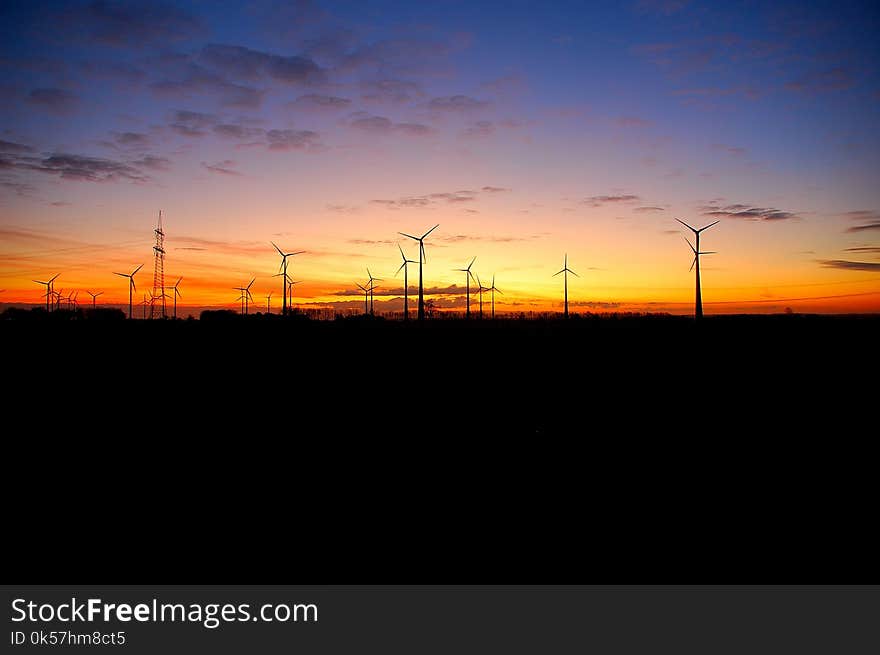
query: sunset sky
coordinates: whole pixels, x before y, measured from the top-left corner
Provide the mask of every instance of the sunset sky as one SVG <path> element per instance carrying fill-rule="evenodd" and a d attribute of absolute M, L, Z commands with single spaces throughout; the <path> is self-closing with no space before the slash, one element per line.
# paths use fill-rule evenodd
<path fill-rule="evenodd" d="M 153 228 L 160 208 L 165 216 L 167 281 L 183 276 L 181 305 L 238 307 L 234 289 L 254 277 L 257 306 L 274 290 L 273 309 L 280 308 L 279 260 L 269 240 L 288 250 L 306 250 L 292 262 L 297 304 L 360 309 L 367 266 L 382 281 L 376 311 L 401 308 L 398 243 L 416 260 L 416 245 L 396 232 L 419 234 L 440 223 L 426 242 L 425 286 L 440 307 L 463 307 L 464 275 L 455 271 L 477 256 L 473 269 L 487 285 L 495 274 L 498 311 L 561 310 L 563 255 L 579 276 L 568 281 L 572 311 L 667 311 L 684 314 L 693 310 L 692 254 L 674 217 L 699 226 L 721 219 L 703 238 L 703 283 L 705 312 L 880 311 L 880 11 L 876 2 L 705 2 L 681 0 L 635 0 L 631 2 L 218 2 L 4 1 L 0 18 L 0 303 L 40 303 L 45 289 L 31 281 L 61 273 L 55 288 L 104 291 L 104 303 L 127 304 L 128 283 L 112 273 L 145 265 L 136 278 L 139 293 L 151 288 Z M 410 286 L 418 284 L 417 266 L 410 268 Z"/>

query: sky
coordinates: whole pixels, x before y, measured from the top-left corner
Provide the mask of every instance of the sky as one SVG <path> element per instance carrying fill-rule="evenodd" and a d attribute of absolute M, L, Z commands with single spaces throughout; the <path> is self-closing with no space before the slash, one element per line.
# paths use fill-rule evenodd
<path fill-rule="evenodd" d="M 0 303 L 40 303 L 44 288 L 33 282 L 60 273 L 55 289 L 95 291 L 106 304 L 128 303 L 128 281 L 112 274 L 145 265 L 136 278 L 139 298 L 153 283 L 153 228 L 162 209 L 166 236 L 166 284 L 181 278 L 181 311 L 238 306 L 236 288 L 252 280 L 256 306 L 280 307 L 279 259 L 270 240 L 287 250 L 304 250 L 291 263 L 297 304 L 341 310 L 360 308 L 368 269 L 379 278 L 376 311 L 400 310 L 403 287 L 399 246 L 415 261 L 418 245 L 397 233 L 421 234 L 440 224 L 427 240 L 423 286 L 440 309 L 464 309 L 467 263 L 487 287 L 495 277 L 498 312 L 561 311 L 563 256 L 578 276 L 568 278 L 571 311 L 692 312 L 694 292 L 693 255 L 677 218 L 697 227 L 719 220 L 702 238 L 702 281 L 705 312 L 880 312 L 880 6 L 870 2 L 709 2 L 674 0 L 619 2 L 217 2 L 5 1 L 0 18 Z M 410 288 L 418 283 L 418 266 L 409 267 Z"/>

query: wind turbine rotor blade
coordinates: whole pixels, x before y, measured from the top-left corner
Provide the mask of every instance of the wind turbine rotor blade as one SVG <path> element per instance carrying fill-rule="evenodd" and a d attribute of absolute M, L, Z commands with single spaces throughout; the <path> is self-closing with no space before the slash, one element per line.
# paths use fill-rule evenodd
<path fill-rule="evenodd" d="M 135 283 L 134 278 L 132 275 L 129 279 L 130 279 L 130 283 L 132 287 L 135 292 L 137 291 Z"/>
<path fill-rule="evenodd" d="M 689 269 L 689 271 L 690 273 L 693 269 L 695 265 L 697 260 L 697 257 L 696 254 Z"/>
<path fill-rule="evenodd" d="M 552 275 L 555 276 L 556 276 L 565 272 L 566 269 L 565 268 L 561 270 L 554 274 Z"/>
<path fill-rule="evenodd" d="M 134 276 L 143 266 L 143 264 L 141 264 L 133 271 L 131 275 Z"/>
<path fill-rule="evenodd" d="M 438 224 L 436 224 L 436 225 L 426 232 L 421 238 L 422 239 L 424 239 L 440 225 Z"/>
<path fill-rule="evenodd" d="M 271 240 L 270 242 L 275 248 L 278 252 L 283 258 L 285 256 L 281 249 L 273 242 Z"/>
<path fill-rule="evenodd" d="M 59 274 L 57 274 L 51 278 L 50 277 L 49 283 L 55 282 L 53 281 L 60 276 L 60 272 Z"/>
<path fill-rule="evenodd" d="M 697 231 L 697 232 L 701 232 L 708 229 L 713 226 L 720 222 L 720 219 L 719 219 L 710 224 L 703 227 L 698 230 Z"/>
<path fill-rule="evenodd" d="M 419 238 L 405 233 L 399 232 L 397 233 L 408 238 L 418 241 L 419 241 Z"/>
<path fill-rule="evenodd" d="M 476 281 L 472 272 L 468 268 L 467 273 L 470 277 L 470 279 Z"/>
<path fill-rule="evenodd" d="M 423 264 L 426 263 L 426 254 L 424 246 L 424 242 L 420 241 L 420 251 L 421 259 Z"/>
<path fill-rule="evenodd" d="M 292 252 L 287 254 L 287 256 L 294 256 L 300 254 L 304 254 L 308 251 L 295 251 L 297 252 Z"/>
<path fill-rule="evenodd" d="M 693 244 L 686 238 L 688 237 L 684 237 L 691 249 L 694 253 L 696 256 L 697 252 Z"/>
<path fill-rule="evenodd" d="M 395 273 L 395 278 L 399 273 L 407 264 L 406 260 L 404 260 L 404 261 Z"/>
<path fill-rule="evenodd" d="M 706 251 L 704 252 L 700 252 L 699 255 L 717 254 L 718 251 Z"/>
<path fill-rule="evenodd" d="M 692 231 L 696 233 L 698 231 L 697 230 L 686 223 L 677 218 L 675 218 L 675 220 Z"/>
<path fill-rule="evenodd" d="M 568 270 L 568 272 L 577 277 L 580 277 L 577 273 L 570 269 L 566 269 Z"/>
<path fill-rule="evenodd" d="M 254 277 L 248 285 L 247 284 L 247 289 L 251 289 L 250 288 L 255 281 L 255 279 Z"/>
<path fill-rule="evenodd" d="M 470 272 L 470 269 L 475 261 L 476 257 L 475 255 L 467 268 L 468 272 Z"/>
<path fill-rule="evenodd" d="M 130 277 L 129 275 L 124 273 L 115 272 L 113 273 L 119 276 L 126 277 Z"/>
<path fill-rule="evenodd" d="M 399 245 L 401 244 L 397 243 L 400 253 L 404 262 L 406 261 L 406 258 L 401 246 Z"/>

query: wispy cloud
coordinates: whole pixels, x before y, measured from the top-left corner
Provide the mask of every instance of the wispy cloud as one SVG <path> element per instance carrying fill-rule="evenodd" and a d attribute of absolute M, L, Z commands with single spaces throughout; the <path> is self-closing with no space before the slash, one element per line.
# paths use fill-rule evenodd
<path fill-rule="evenodd" d="M 795 219 L 800 218 L 797 214 L 793 212 L 770 207 L 758 207 L 748 204 L 735 204 L 721 205 L 717 203 L 711 203 L 701 207 L 700 210 L 704 216 L 731 218 L 749 221 L 775 221 Z"/>
<path fill-rule="evenodd" d="M 351 106 L 352 102 L 350 99 L 336 96 L 312 93 L 301 95 L 293 101 L 289 102 L 286 106 L 290 108 L 297 109 L 329 111 L 345 109 Z"/>
<path fill-rule="evenodd" d="M 605 205 L 611 205 L 632 203 L 637 202 L 642 199 L 639 196 L 630 194 L 618 194 L 614 195 L 601 195 L 588 197 L 580 201 L 580 203 L 593 207 L 599 207 Z"/>
<path fill-rule="evenodd" d="M 637 207 L 631 210 L 637 213 L 653 213 L 665 211 L 664 207 L 650 206 L 640 206 L 642 207 Z"/>
<path fill-rule="evenodd" d="M 201 166 L 210 172 L 227 176 L 241 176 L 241 173 L 233 168 L 237 163 L 233 160 L 224 160 L 219 162 L 213 163 L 201 162 Z"/>
<path fill-rule="evenodd" d="M 428 108 L 432 110 L 445 111 L 453 111 L 462 112 L 478 110 L 485 108 L 489 105 L 488 101 L 481 100 L 465 95 L 447 96 L 435 97 L 428 102 Z"/>
<path fill-rule="evenodd" d="M 849 233 L 856 233 L 868 231 L 880 230 L 880 211 L 872 210 L 854 210 L 840 214 L 841 218 L 854 221 L 862 221 L 863 223 L 859 225 L 851 226 L 845 230 Z"/>
<path fill-rule="evenodd" d="M 818 260 L 821 266 L 827 268 L 832 268 L 846 270 L 869 271 L 871 272 L 880 271 L 880 263 L 863 262 L 844 260 Z"/>
<path fill-rule="evenodd" d="M 433 129 L 426 125 L 417 123 L 396 123 L 387 117 L 372 115 L 367 112 L 360 111 L 352 114 L 348 117 L 348 125 L 353 129 L 370 134 L 385 135 L 396 133 L 403 134 L 407 136 L 424 136 L 432 133 Z"/>

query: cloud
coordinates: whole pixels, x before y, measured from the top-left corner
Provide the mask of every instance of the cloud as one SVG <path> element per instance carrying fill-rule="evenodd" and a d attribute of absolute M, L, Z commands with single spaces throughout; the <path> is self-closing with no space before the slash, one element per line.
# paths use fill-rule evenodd
<path fill-rule="evenodd" d="M 618 126 L 625 127 L 645 127 L 650 125 L 651 121 L 634 116 L 621 116 L 616 119 L 615 122 Z"/>
<path fill-rule="evenodd" d="M 502 187 L 490 186 L 482 186 L 481 191 L 488 193 L 498 193 L 507 192 L 512 189 Z"/>
<path fill-rule="evenodd" d="M 215 115 L 186 110 L 178 110 L 174 114 L 169 127 L 176 132 L 184 136 L 194 136 L 199 137 L 205 134 L 205 129 L 213 126 L 218 123 L 218 119 Z"/>
<path fill-rule="evenodd" d="M 257 89 L 253 87 L 233 83 L 211 71 L 192 63 L 187 63 L 178 71 L 173 71 L 180 74 L 174 79 L 164 79 L 153 83 L 149 86 L 154 92 L 161 95 L 189 97 L 192 93 L 210 93 L 218 95 L 220 106 L 254 109 L 261 105 L 266 91 Z"/>
<path fill-rule="evenodd" d="M 484 120 L 482 121 L 478 121 L 465 129 L 462 134 L 467 137 L 486 137 L 490 136 L 495 132 L 495 128 L 492 122 Z"/>
<path fill-rule="evenodd" d="M 424 295 L 466 295 L 466 287 L 454 284 L 444 287 L 425 287 L 423 291 Z M 391 296 L 404 296 L 404 290 L 403 285 L 399 287 L 391 287 L 386 289 L 378 288 L 375 295 L 384 297 Z M 357 296 L 363 299 L 364 293 L 362 290 L 355 288 L 333 291 L 334 296 Z M 418 294 L 418 286 L 409 286 L 409 295 Z M 475 293 L 472 287 L 471 294 Z"/>
<path fill-rule="evenodd" d="M 852 87 L 854 83 L 852 76 L 847 70 L 838 67 L 827 70 L 809 72 L 786 84 L 785 89 L 792 91 L 814 94 L 846 90 Z"/>
<path fill-rule="evenodd" d="M 733 204 L 722 206 L 716 203 L 711 203 L 700 208 L 700 210 L 704 216 L 717 217 L 732 218 L 750 221 L 774 221 L 794 219 L 800 218 L 795 213 L 774 208 L 767 208 L 757 207 L 746 204 Z"/>
<path fill-rule="evenodd" d="M 424 92 L 416 82 L 394 79 L 380 79 L 380 80 L 361 82 L 362 94 L 361 99 L 368 102 L 384 102 L 396 104 L 405 103 L 424 96 Z"/>
<path fill-rule="evenodd" d="M 818 260 L 821 266 L 827 268 L 832 268 L 844 270 L 870 271 L 871 272 L 880 271 L 880 263 L 862 262 L 843 260 Z"/>
<path fill-rule="evenodd" d="M 470 111 L 482 109 L 489 105 L 488 101 L 483 101 L 463 95 L 448 96 L 436 97 L 429 101 L 428 106 L 431 110 L 450 111 Z"/>
<path fill-rule="evenodd" d="M 78 103 L 78 99 L 76 95 L 69 91 L 58 88 L 35 88 L 29 94 L 27 100 L 29 103 L 43 108 L 53 113 L 60 114 L 66 114 L 72 112 L 76 107 Z"/>
<path fill-rule="evenodd" d="M 880 230 L 880 221 L 857 226 L 853 226 L 847 229 L 846 232 L 851 233 L 857 233 L 867 231 Z"/>
<path fill-rule="evenodd" d="M 255 81 L 267 78 L 287 84 L 304 83 L 320 80 L 323 70 L 310 58 L 296 55 L 285 56 L 254 50 L 241 46 L 221 44 L 210 44 L 202 48 L 198 57 L 199 61 L 232 77 L 251 81 Z"/>
<path fill-rule="evenodd" d="M 880 254 L 880 247 L 869 246 L 865 247 L 853 247 L 844 249 L 845 252 L 859 252 L 876 254 Z"/>
<path fill-rule="evenodd" d="M 251 140 L 262 138 L 265 133 L 264 129 L 247 127 L 236 124 L 218 124 L 213 126 L 213 132 L 219 136 L 226 138 L 241 140 Z"/>
<path fill-rule="evenodd" d="M 18 167 L 59 176 L 64 179 L 99 182 L 111 181 L 119 179 L 123 179 L 138 182 L 146 182 L 149 178 L 135 166 L 128 163 L 107 159 L 90 157 L 72 154 L 57 153 L 31 164 L 24 164 Z"/>
<path fill-rule="evenodd" d="M 640 196 L 629 194 L 620 194 L 616 195 L 602 195 L 589 197 L 580 201 L 580 203 L 593 207 L 597 207 L 610 204 L 632 203 L 641 200 Z"/>
<path fill-rule="evenodd" d="M 348 108 L 353 102 L 349 99 L 335 96 L 318 94 L 309 94 L 301 95 L 293 101 L 290 102 L 285 105 L 291 108 L 315 110 L 338 110 Z"/>
<path fill-rule="evenodd" d="M 131 162 L 133 165 L 154 170 L 166 170 L 172 162 L 167 158 L 150 155 L 146 155 L 139 159 Z"/>
<path fill-rule="evenodd" d="M 151 141 L 147 134 L 135 132 L 113 132 L 112 134 L 114 143 L 118 146 L 125 148 L 137 149 L 144 148 L 150 145 Z"/>
<path fill-rule="evenodd" d="M 351 127 L 360 131 L 375 134 L 380 134 L 401 133 L 408 136 L 423 136 L 434 132 L 429 126 L 416 123 L 396 123 L 385 117 L 372 115 L 367 112 L 360 111 L 352 114 L 348 117 L 348 125 Z"/>
<path fill-rule="evenodd" d="M 648 206 L 640 206 L 642 207 L 637 207 L 632 210 L 637 213 L 652 213 L 665 211 L 664 207 Z"/>
<path fill-rule="evenodd" d="M 389 209 L 412 208 L 427 207 L 433 204 L 443 202 L 454 204 L 469 202 L 476 200 L 474 192 L 467 190 L 452 192 L 441 192 L 418 196 L 408 196 L 399 198 L 395 200 L 389 199 L 375 199 L 368 201 L 372 204 L 382 205 Z"/>
<path fill-rule="evenodd" d="M 200 23 L 193 15 L 168 3 L 151 0 L 134 0 L 124 3 L 95 0 L 83 6 L 69 10 L 65 16 L 64 30 L 66 34 L 81 34 L 88 37 L 90 41 L 116 46 L 142 45 L 154 41 L 165 41 L 182 38 L 196 33 L 200 28 Z"/>
<path fill-rule="evenodd" d="M 33 152 L 33 148 L 29 146 L 9 141 L 0 140 L 0 153 L 5 153 L 20 154 Z"/>
<path fill-rule="evenodd" d="M 454 235 L 439 235 L 436 240 L 447 243 L 455 243 L 475 241 L 480 242 L 505 243 L 529 241 L 542 238 L 542 235 L 532 235 L 525 237 L 493 235 L 452 234 Z"/>
<path fill-rule="evenodd" d="M 232 160 L 223 160 L 223 161 L 211 164 L 206 162 L 201 162 L 201 166 L 210 172 L 228 176 L 241 176 L 242 174 L 238 171 L 234 170 L 232 167 L 236 165 L 236 162 Z"/>
<path fill-rule="evenodd" d="M 309 130 L 277 129 L 272 129 L 266 133 L 269 149 L 278 151 L 295 150 L 314 150 L 320 148 L 319 135 L 315 132 Z"/>

